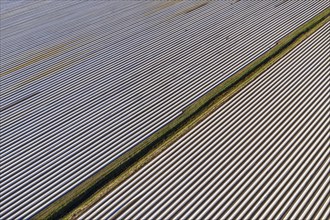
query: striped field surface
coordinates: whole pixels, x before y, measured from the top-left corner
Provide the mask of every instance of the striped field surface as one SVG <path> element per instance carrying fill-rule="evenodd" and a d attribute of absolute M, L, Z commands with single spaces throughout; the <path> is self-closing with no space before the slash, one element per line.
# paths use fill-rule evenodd
<path fill-rule="evenodd" d="M 245 88 L 234 96 L 205 120 L 188 133 L 82 215 L 80 219 L 307 219 L 330 220 L 329 202 L 330 198 L 329 186 L 330 182 L 329 171 L 330 142 L 329 137 L 330 114 L 329 110 L 330 98 L 330 63 L 329 50 L 330 22 L 325 25 Z"/>
<path fill-rule="evenodd" d="M 1 68 L 0 74 L 1 90 L 1 145 L 0 218 L 8 219 L 28 218 L 34 215 L 123 154 L 144 140 L 179 115 L 184 108 L 273 47 L 280 39 L 330 6 L 330 1 L 252 1 L 248 0 L 194 1 L 13 1 L 1 0 L 0 38 Z"/>

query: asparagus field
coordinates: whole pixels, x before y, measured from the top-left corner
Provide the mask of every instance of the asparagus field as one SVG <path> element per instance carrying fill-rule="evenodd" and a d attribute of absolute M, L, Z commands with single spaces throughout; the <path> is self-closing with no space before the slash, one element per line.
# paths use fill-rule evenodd
<path fill-rule="evenodd" d="M 184 109 L 209 91 L 275 46 L 279 40 L 330 6 L 330 1 L 254 1 L 250 0 L 192 1 L 3 1 L 1 3 L 0 39 L 1 67 L 0 75 L 1 85 L 1 184 L 0 219 L 25 219 L 33 216 L 69 192 L 120 156 L 140 143 L 181 114 Z"/>
<path fill-rule="evenodd" d="M 95 205 L 83 215 L 80 219 L 321 219 L 330 219 L 329 200 L 329 137 L 330 63 L 328 38 L 330 34 L 330 23 L 328 23 L 241 91 L 195 128 Z"/>

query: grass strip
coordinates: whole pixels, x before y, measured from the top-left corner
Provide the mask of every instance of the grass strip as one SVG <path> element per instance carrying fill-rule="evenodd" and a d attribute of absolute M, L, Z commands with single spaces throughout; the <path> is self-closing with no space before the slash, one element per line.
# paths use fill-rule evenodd
<path fill-rule="evenodd" d="M 238 72 L 214 88 L 185 109 L 182 114 L 136 146 L 125 153 L 91 177 L 76 187 L 33 217 L 33 219 L 75 219 L 131 175 L 159 154 L 209 115 L 223 103 L 243 88 L 285 55 L 292 49 L 330 20 L 330 8 L 328 8 L 289 34 L 278 42 L 274 47 Z"/>

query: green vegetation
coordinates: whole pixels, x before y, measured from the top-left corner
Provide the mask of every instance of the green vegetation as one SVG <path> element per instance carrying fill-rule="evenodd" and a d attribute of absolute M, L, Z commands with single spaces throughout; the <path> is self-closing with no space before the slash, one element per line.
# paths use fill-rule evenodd
<path fill-rule="evenodd" d="M 136 171 L 151 160 L 206 117 L 232 96 L 257 77 L 301 42 L 330 20 L 330 7 L 325 10 L 278 42 L 276 46 L 234 75 L 229 78 L 199 99 L 183 111 L 181 115 L 138 145 L 121 156 L 74 189 L 35 216 L 34 219 L 56 219 L 60 218 L 73 219 L 78 216 L 114 188 Z"/>

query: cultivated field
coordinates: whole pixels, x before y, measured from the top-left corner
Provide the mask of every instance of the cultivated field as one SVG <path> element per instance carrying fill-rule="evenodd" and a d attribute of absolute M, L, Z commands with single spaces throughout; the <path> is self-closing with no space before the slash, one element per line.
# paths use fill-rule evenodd
<path fill-rule="evenodd" d="M 329 111 L 330 89 L 329 80 L 330 65 L 328 37 L 330 33 L 330 22 L 324 26 L 222 106 L 210 116 L 146 166 L 136 173 L 84 214 L 80 219 L 248 219 L 330 219 L 329 202 L 329 122 L 330 115 Z"/>
<path fill-rule="evenodd" d="M 31 217 L 145 139 L 182 113 L 184 109 L 203 95 L 270 49 L 283 37 L 319 13 L 330 5 L 329 1 L 289 1 L 282 3 L 275 1 L 225 1 L 179 1 L 162 2 L 156 1 L 1 1 L 1 145 L 1 218 L 26 218 Z"/>

